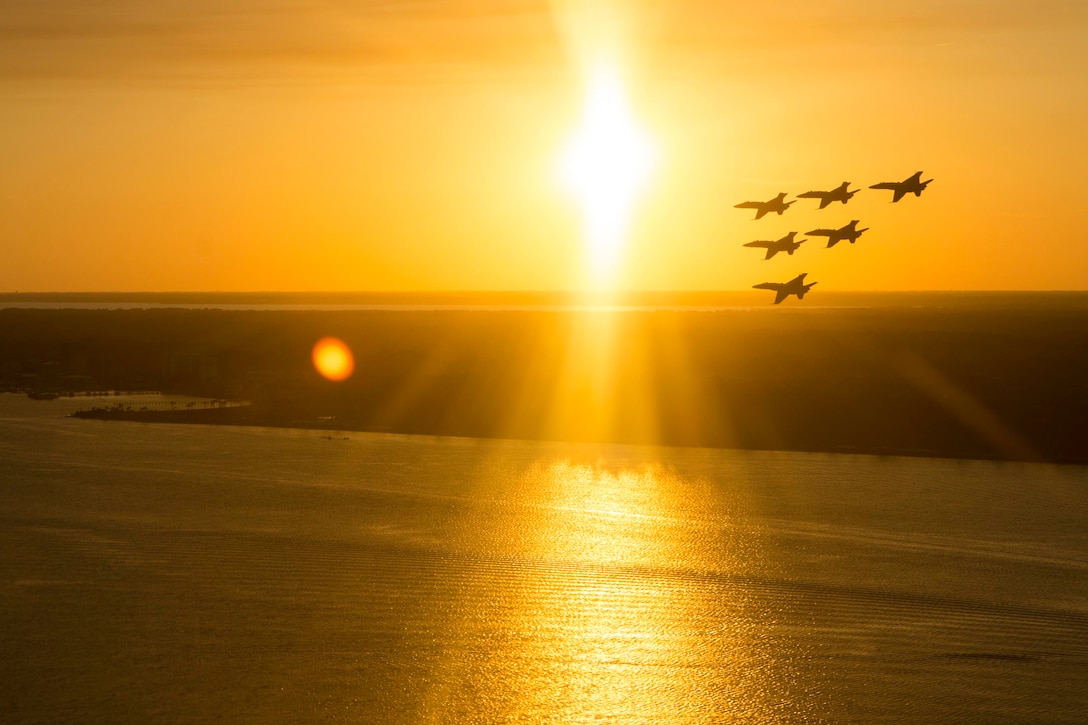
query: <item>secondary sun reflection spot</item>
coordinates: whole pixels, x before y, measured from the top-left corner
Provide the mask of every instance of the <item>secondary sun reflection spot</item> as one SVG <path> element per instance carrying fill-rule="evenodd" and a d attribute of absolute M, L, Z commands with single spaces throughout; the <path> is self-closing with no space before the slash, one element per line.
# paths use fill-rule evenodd
<path fill-rule="evenodd" d="M 333 381 L 343 381 L 350 377 L 354 370 L 354 357 L 349 347 L 339 339 L 332 337 L 327 337 L 318 341 L 315 345 L 312 352 L 312 358 L 315 369 L 324 377 Z"/>

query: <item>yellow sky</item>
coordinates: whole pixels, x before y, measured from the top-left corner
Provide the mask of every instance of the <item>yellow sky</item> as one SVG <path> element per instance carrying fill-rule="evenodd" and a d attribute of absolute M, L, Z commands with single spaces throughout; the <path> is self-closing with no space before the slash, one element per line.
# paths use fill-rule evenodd
<path fill-rule="evenodd" d="M 735 2 L 685 0 L 597 3 L 533 0 L 357 1 L 145 0 L 0 0 L 0 291 L 570 289 L 586 284 L 586 254 L 579 202 L 557 179 L 558 158 L 580 123 L 585 66 L 600 53 L 617 62 L 636 120 L 657 146 L 656 170 L 638 200 L 614 278 L 629 289 L 734 289 L 807 271 L 825 289 L 1088 289 L 1088 211 L 1081 177 L 1088 158 L 1088 5 L 1078 0 L 937 0 L 895 4 L 862 0 Z M 905 178 L 919 169 L 936 179 L 922 197 L 889 204 L 890 192 L 863 190 L 846 207 L 801 200 L 783 215 L 756 220 L 733 204 L 852 182 L 858 186 Z M 857 244 L 825 249 L 814 239 L 789 258 L 766 261 L 742 243 L 855 220 L 870 228 Z"/>

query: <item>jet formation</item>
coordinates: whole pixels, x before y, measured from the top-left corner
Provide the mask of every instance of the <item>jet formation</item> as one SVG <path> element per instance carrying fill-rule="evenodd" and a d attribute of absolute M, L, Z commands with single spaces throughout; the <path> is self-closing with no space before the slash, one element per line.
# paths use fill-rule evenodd
<path fill-rule="evenodd" d="M 919 171 L 901 182 L 882 182 L 868 187 L 872 189 L 893 191 L 893 203 L 897 202 L 905 195 L 912 192 L 918 197 L 933 180 L 920 181 L 923 172 Z M 860 189 L 848 190 L 851 182 L 845 181 L 837 187 L 828 191 L 813 190 L 798 194 L 798 198 L 811 198 L 820 200 L 819 209 L 823 209 L 836 200 L 845 205 Z M 756 209 L 755 220 L 760 219 L 771 211 L 781 215 L 798 200 L 785 201 L 788 192 L 781 192 L 772 199 L 765 201 L 746 201 L 735 205 L 735 208 Z"/>
<path fill-rule="evenodd" d="M 768 289 L 776 292 L 774 304 L 779 304 L 791 295 L 796 295 L 800 301 L 816 282 L 805 283 L 806 272 L 787 282 L 766 282 L 754 285 L 754 289 Z M 892 203 L 898 202 L 907 194 L 912 193 L 918 198 L 932 180 L 921 181 L 922 172 L 920 171 L 900 182 L 883 182 L 869 186 L 870 189 L 893 191 Z M 763 248 L 767 251 L 763 260 L 769 260 L 782 251 L 791 256 L 807 239 L 795 239 L 798 232 L 792 231 L 775 241 L 759 240 L 744 243 L 745 247 Z M 840 228 L 820 228 L 805 232 L 809 236 L 823 236 L 828 238 L 826 248 L 834 247 L 839 241 L 849 241 L 852 245 L 868 228 L 857 229 L 859 220 L 855 219 Z M 860 189 L 849 190 L 850 182 L 844 181 L 839 186 L 827 191 L 811 190 L 797 195 L 798 199 L 819 199 L 819 209 L 823 209 L 833 202 L 838 201 L 845 205 Z M 758 220 L 772 211 L 780 216 L 798 200 L 786 201 L 787 192 L 782 192 L 768 201 L 746 201 L 735 205 L 736 208 L 757 210 L 754 219 Z"/>
<path fill-rule="evenodd" d="M 752 286 L 756 289 L 763 289 L 774 290 L 776 293 L 774 304 L 779 304 L 791 295 L 796 295 L 800 301 L 816 282 L 806 283 L 803 281 L 808 273 L 802 273 L 786 283 L 769 282 L 762 283 Z"/>

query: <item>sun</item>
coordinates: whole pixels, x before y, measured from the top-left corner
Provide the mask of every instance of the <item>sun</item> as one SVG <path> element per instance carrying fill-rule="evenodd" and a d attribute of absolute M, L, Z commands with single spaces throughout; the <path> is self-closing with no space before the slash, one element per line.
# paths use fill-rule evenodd
<path fill-rule="evenodd" d="M 583 209 L 588 264 L 591 283 L 598 287 L 609 287 L 614 279 L 627 235 L 635 202 L 647 185 L 656 162 L 656 151 L 649 137 L 639 126 L 630 110 L 620 75 L 612 66 L 598 65 L 588 75 L 582 125 L 562 153 L 559 168 L 562 182 L 577 195 Z"/>

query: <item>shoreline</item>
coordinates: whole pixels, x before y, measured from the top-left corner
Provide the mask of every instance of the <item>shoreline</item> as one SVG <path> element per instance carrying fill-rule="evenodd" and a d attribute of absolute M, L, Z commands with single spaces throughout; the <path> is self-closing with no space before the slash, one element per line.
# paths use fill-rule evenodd
<path fill-rule="evenodd" d="M 339 420 L 292 420 L 254 413 L 251 405 L 234 405 L 229 407 L 192 410 L 82 410 L 71 413 L 65 417 L 89 420 L 132 422 L 160 425 L 164 424 L 257 427 L 328 432 L 447 437 L 468 439 L 560 443 L 576 445 L 622 445 L 679 448 L 702 448 L 718 450 L 773 453 L 777 452 L 885 457 L 923 458 L 939 460 L 1088 467 L 1088 454 L 1060 460 L 1023 456 L 980 455 L 977 450 L 960 454 L 954 451 L 883 446 L 864 447 L 853 445 L 843 445 L 832 447 L 769 447 L 717 445 L 709 443 L 681 443 L 659 440 L 612 438 L 517 437 L 460 432 L 454 428 L 438 431 L 406 426 L 401 428 L 346 425 Z"/>

